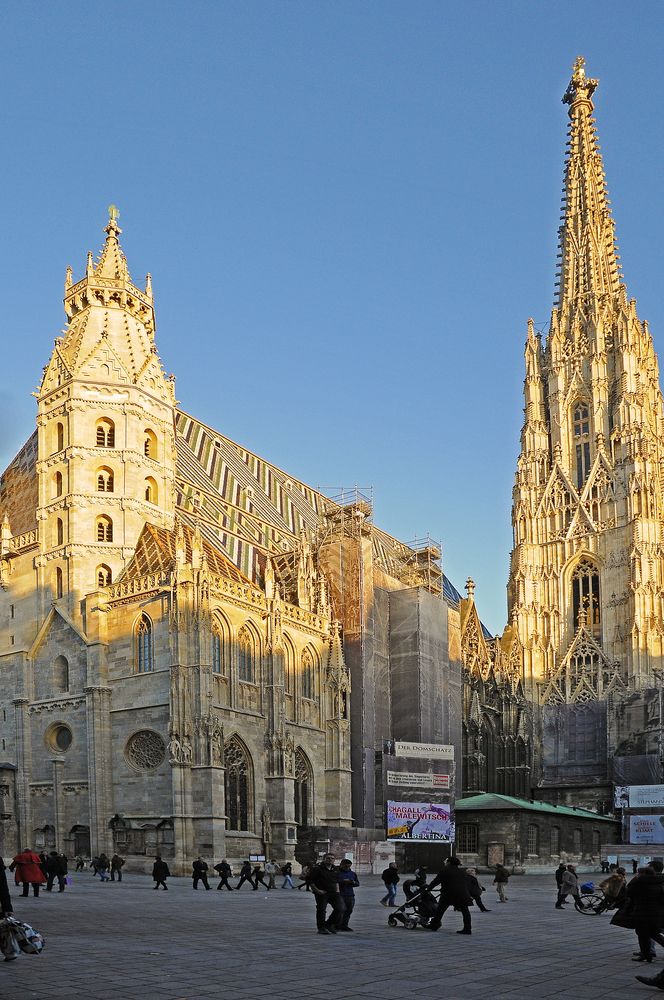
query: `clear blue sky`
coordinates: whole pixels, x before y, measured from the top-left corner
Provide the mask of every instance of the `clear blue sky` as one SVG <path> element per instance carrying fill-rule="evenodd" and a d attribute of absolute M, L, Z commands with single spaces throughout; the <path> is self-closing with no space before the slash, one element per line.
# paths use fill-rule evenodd
<path fill-rule="evenodd" d="M 373 488 L 376 522 L 405 541 L 428 532 L 443 542 L 445 571 L 460 589 L 471 574 L 481 615 L 494 632 L 504 627 L 510 534 L 511 491 L 522 413 L 523 346 L 528 315 L 544 326 L 551 311 L 566 120 L 562 97 L 576 54 L 586 55 L 589 73 L 600 78 L 596 109 L 627 284 L 664 355 L 662 151 L 664 4 L 611 2 L 316 2 L 81 2 L 9 4 L 0 5 L 3 181 L 0 191 L 0 288 L 4 304 L 0 340 L 0 466 L 4 466 L 35 426 L 32 391 L 64 322 L 61 302 L 66 264 L 80 277 L 87 249 L 99 250 L 109 202 L 120 206 L 124 249 L 134 278 L 153 273 L 158 347 L 185 409 L 313 485 Z"/>

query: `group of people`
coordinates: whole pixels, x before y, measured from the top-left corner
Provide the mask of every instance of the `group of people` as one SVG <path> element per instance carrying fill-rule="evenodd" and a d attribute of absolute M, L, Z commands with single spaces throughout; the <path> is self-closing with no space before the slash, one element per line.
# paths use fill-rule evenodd
<path fill-rule="evenodd" d="M 611 876 L 619 890 L 616 900 L 619 908 L 612 919 L 612 923 L 635 930 L 639 949 L 634 953 L 633 961 L 651 963 L 656 956 L 655 944 L 664 945 L 664 863 L 659 860 L 652 860 L 649 865 L 639 867 L 634 877 L 627 883 L 624 869 L 616 867 Z M 664 990 L 664 969 L 653 977 L 637 975 L 636 979 L 643 984 Z"/>
<path fill-rule="evenodd" d="M 50 851 L 48 855 L 43 851 L 38 854 L 31 850 L 25 849 L 15 856 L 8 867 L 14 873 L 15 883 L 22 886 L 22 895 L 27 897 L 31 886 L 35 897 L 39 896 L 40 888 L 45 885 L 46 891 L 51 892 L 57 879 L 59 893 L 64 892 L 67 883 L 68 873 L 68 858 L 55 850 Z M 0 865 L 4 873 L 4 864 L 0 858 Z"/>
<path fill-rule="evenodd" d="M 114 881 L 122 882 L 122 869 L 126 860 L 116 853 L 109 859 L 105 853 L 101 854 L 92 858 L 90 862 L 90 866 L 93 872 L 93 877 L 99 876 L 101 882 Z M 79 860 L 77 857 L 77 870 L 79 870 Z"/>
<path fill-rule="evenodd" d="M 257 891 L 260 883 L 268 891 L 276 888 L 276 880 L 279 876 L 283 877 L 281 888 L 309 888 L 308 870 L 303 869 L 303 879 L 300 885 L 296 887 L 293 882 L 292 866 L 290 862 L 280 865 L 274 860 L 268 861 L 263 869 L 259 863 L 254 865 L 248 860 L 241 865 L 238 883 L 233 887 L 228 880 L 235 877 L 229 863 L 224 859 L 212 867 L 219 877 L 218 890 L 226 889 L 230 891 L 239 890 L 246 882 L 252 890 Z M 206 891 L 211 889 L 208 879 L 209 864 L 200 856 L 192 862 L 192 879 L 193 889 L 197 890 L 200 883 Z M 166 879 L 171 876 L 167 864 L 159 854 L 155 859 L 152 875 L 157 890 L 160 886 L 167 890 Z"/>

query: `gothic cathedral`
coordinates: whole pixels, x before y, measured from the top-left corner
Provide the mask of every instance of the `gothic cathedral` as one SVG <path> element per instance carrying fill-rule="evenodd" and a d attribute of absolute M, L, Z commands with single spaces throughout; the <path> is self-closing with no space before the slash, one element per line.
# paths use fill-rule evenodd
<path fill-rule="evenodd" d="M 658 364 L 647 323 L 638 319 L 635 299 L 629 299 L 622 278 L 604 172 L 593 113 L 593 94 L 599 82 L 586 76 L 583 59 L 578 58 L 564 99 L 569 115 L 556 299 L 545 344 L 529 320 L 525 353 L 525 414 L 513 496 L 513 546 L 508 589 L 509 630 L 521 645 L 524 685 L 535 710 L 536 782 L 542 799 L 611 808 L 611 783 L 660 780 L 656 750 L 657 727 L 655 684 L 660 684 L 663 662 L 664 536 L 664 426 Z"/>

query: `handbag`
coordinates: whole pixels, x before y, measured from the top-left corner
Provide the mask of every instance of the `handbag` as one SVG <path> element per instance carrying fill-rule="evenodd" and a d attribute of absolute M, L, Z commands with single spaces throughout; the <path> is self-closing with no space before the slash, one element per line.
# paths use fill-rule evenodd
<path fill-rule="evenodd" d="M 0 951 L 5 958 L 10 961 L 16 958 L 22 953 L 16 936 L 10 923 L 8 918 L 4 918 L 0 920 Z"/>

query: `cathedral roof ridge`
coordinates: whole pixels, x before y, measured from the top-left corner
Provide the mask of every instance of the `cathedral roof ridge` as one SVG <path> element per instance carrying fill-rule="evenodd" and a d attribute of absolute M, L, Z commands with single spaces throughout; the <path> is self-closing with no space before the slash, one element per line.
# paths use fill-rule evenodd
<path fill-rule="evenodd" d="M 592 97 L 600 81 L 586 76 L 585 59 L 579 55 L 575 62 L 571 79 L 562 99 L 568 107 L 569 120 L 567 150 L 564 170 L 563 211 L 559 233 L 559 257 L 558 288 L 556 306 L 564 310 L 572 309 L 580 303 L 599 297 L 624 292 L 615 237 L 615 224 L 612 216 L 604 169 L 593 112 Z"/>

